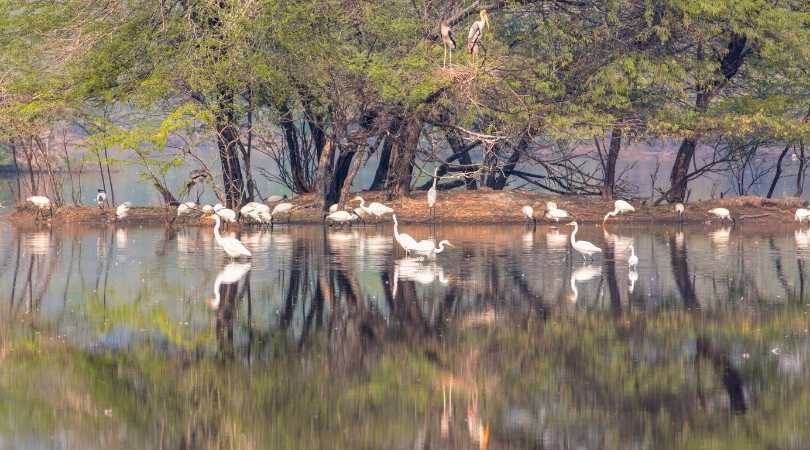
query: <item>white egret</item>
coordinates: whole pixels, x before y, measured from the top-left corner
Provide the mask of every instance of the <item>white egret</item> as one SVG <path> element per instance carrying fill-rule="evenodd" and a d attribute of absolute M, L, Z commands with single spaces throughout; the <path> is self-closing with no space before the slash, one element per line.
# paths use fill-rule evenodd
<path fill-rule="evenodd" d="M 802 208 L 798 208 L 800 209 L 797 209 L 794 215 L 795 220 L 796 220 L 801 223 L 805 221 L 806 220 L 810 220 L 810 209 Z"/>
<path fill-rule="evenodd" d="M 530 220 L 531 220 L 533 225 L 536 225 L 536 220 L 534 216 L 534 210 L 532 206 L 526 205 L 521 208 L 521 213 Z"/>
<path fill-rule="evenodd" d="M 555 202 L 550 201 L 546 203 L 546 210 L 545 217 L 558 223 L 562 219 L 566 219 L 570 217 L 567 211 L 558 208 Z"/>
<path fill-rule="evenodd" d="M 586 262 L 591 258 L 594 253 L 601 253 L 602 249 L 587 241 L 577 241 L 575 236 L 578 230 L 578 225 L 575 220 L 567 225 L 575 227 L 570 237 L 572 247 L 581 254 Z"/>
<path fill-rule="evenodd" d="M 221 209 L 226 208 L 220 203 L 216 203 L 213 207 L 213 211 L 215 212 L 220 210 Z"/>
<path fill-rule="evenodd" d="M 279 214 L 288 214 L 288 223 L 291 217 L 291 212 L 294 208 L 294 204 L 286 202 L 284 203 L 280 203 L 275 206 L 272 211 L 271 215 L 274 219 Z"/>
<path fill-rule="evenodd" d="M 266 203 L 274 203 L 282 201 L 287 196 L 276 195 L 272 195 L 265 200 Z"/>
<path fill-rule="evenodd" d="M 353 221 L 358 219 L 358 216 L 353 213 L 346 211 L 335 211 L 335 212 L 328 214 L 325 219 L 333 223 L 338 224 L 347 224 Z"/>
<path fill-rule="evenodd" d="M 438 247 L 432 239 L 428 239 L 417 242 L 416 245 L 410 250 L 418 254 L 430 257 L 431 258 L 435 258 L 437 254 L 442 252 L 445 250 L 444 246 L 453 247 L 453 246 L 448 240 L 444 240 L 440 241 Z"/>
<path fill-rule="evenodd" d="M 718 218 L 722 221 L 727 219 L 733 223 L 735 222 L 731 215 L 729 210 L 725 208 L 719 207 L 717 208 L 709 209 L 708 213 Z"/>
<path fill-rule="evenodd" d="M 116 218 L 119 220 L 126 218 L 128 215 L 129 210 L 131 207 L 131 202 L 124 202 L 116 208 Z"/>
<path fill-rule="evenodd" d="M 583 266 L 572 272 L 570 279 L 570 287 L 572 291 L 572 295 L 570 299 L 571 303 L 576 303 L 578 299 L 578 295 L 577 282 L 584 282 L 589 281 L 594 278 L 601 275 L 601 271 L 600 269 L 589 264 L 590 265 Z"/>
<path fill-rule="evenodd" d="M 177 206 L 177 217 L 189 214 L 192 210 L 189 206 L 184 203 L 181 204 Z"/>
<path fill-rule="evenodd" d="M 188 201 L 184 203 L 189 209 L 196 209 L 197 205 L 195 202 Z"/>
<path fill-rule="evenodd" d="M 685 212 L 685 205 L 682 203 L 676 203 L 674 207 L 674 209 L 680 220 L 681 219 L 682 219 Z"/>
<path fill-rule="evenodd" d="M 467 51 L 473 56 L 473 65 L 475 65 L 480 48 L 480 46 L 485 28 L 489 28 L 490 24 L 488 15 L 486 9 L 481 9 L 479 12 L 480 19 L 472 24 L 468 32 L 467 47 Z"/>
<path fill-rule="evenodd" d="M 374 216 L 378 220 L 388 214 L 392 214 L 394 211 L 393 209 L 381 203 L 375 202 L 371 202 L 367 207 L 365 204 L 365 200 L 359 195 L 355 197 L 350 201 L 360 201 L 360 208 L 366 213 Z"/>
<path fill-rule="evenodd" d="M 631 254 L 629 258 L 628 259 L 628 265 L 633 268 L 635 268 L 638 264 L 639 260 L 634 251 L 634 246 L 630 243 L 629 247 Z"/>
<path fill-rule="evenodd" d="M 220 302 L 220 287 L 224 284 L 232 284 L 236 283 L 244 277 L 251 269 L 251 263 L 239 263 L 233 262 L 228 264 L 220 271 L 215 280 L 214 287 L 214 297 L 206 300 L 206 304 L 212 309 L 218 309 Z"/>
<path fill-rule="evenodd" d="M 206 204 L 201 209 L 204 214 L 209 215 L 215 212 L 213 206 Z"/>
<path fill-rule="evenodd" d="M 428 190 L 427 195 L 427 204 L 430 211 L 431 216 L 435 216 L 435 210 L 434 208 L 437 201 L 437 182 L 438 178 L 437 176 L 438 170 L 438 166 L 434 171 L 433 178 L 433 182 L 432 187 Z"/>
<path fill-rule="evenodd" d="M 97 193 L 96 200 L 97 206 L 102 209 L 104 208 L 107 197 L 107 195 L 104 189 L 97 189 Z"/>
<path fill-rule="evenodd" d="M 456 47 L 456 43 L 450 26 L 446 20 L 442 20 L 440 24 L 440 33 L 444 49 L 444 54 L 443 67 L 447 67 L 447 63 L 448 49 L 449 51 L 449 62 L 452 67 L 452 52 Z"/>
<path fill-rule="evenodd" d="M 394 224 L 394 235 L 395 239 L 400 245 L 406 253 L 406 255 L 410 254 L 412 248 L 413 248 L 417 245 L 417 241 L 409 235 L 404 233 L 399 233 L 398 228 L 398 223 L 395 213 L 392 217 Z"/>
<path fill-rule="evenodd" d="M 237 218 L 236 212 L 228 208 L 223 207 L 216 211 L 214 215 L 220 218 L 226 222 L 235 223 Z"/>
<path fill-rule="evenodd" d="M 612 216 L 616 216 L 622 214 L 624 214 L 635 211 L 634 207 L 626 201 L 622 200 L 616 200 L 614 203 L 614 210 L 606 214 L 603 219 L 603 225 L 607 219 Z"/>
<path fill-rule="evenodd" d="M 331 213 L 338 211 L 339 205 L 340 204 L 334 203 L 336 204 L 332 204 L 329 208 L 328 211 Z"/>
<path fill-rule="evenodd" d="M 247 249 L 241 241 L 235 238 L 229 237 L 222 237 L 220 233 L 221 218 L 218 214 L 214 214 L 213 216 L 215 220 L 214 231 L 215 240 L 223 249 L 228 256 L 232 258 L 246 257 L 250 257 L 252 256 L 251 252 Z"/>
<path fill-rule="evenodd" d="M 638 273 L 634 268 L 629 271 L 628 276 L 629 284 L 628 289 L 631 294 L 634 292 L 634 288 L 635 284 L 638 279 Z"/>
<path fill-rule="evenodd" d="M 26 201 L 32 204 L 36 207 L 40 209 L 47 209 L 51 207 L 51 201 L 47 197 L 43 196 L 31 196 L 26 199 Z"/>

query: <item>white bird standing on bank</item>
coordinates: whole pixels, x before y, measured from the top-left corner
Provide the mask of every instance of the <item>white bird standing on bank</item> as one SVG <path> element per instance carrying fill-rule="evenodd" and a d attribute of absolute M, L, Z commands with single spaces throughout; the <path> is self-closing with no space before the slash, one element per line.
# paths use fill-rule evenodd
<path fill-rule="evenodd" d="M 31 196 L 26 199 L 27 202 L 33 204 L 37 209 L 37 218 L 41 218 L 42 215 L 45 210 L 51 210 L 52 206 L 51 201 L 47 197 L 43 196 Z"/>
<path fill-rule="evenodd" d="M 201 209 L 204 214 L 211 214 L 215 212 L 213 207 L 210 205 L 206 204 Z"/>
<path fill-rule="evenodd" d="M 336 224 L 346 224 L 358 219 L 359 217 L 353 213 L 346 211 L 336 211 L 327 215 L 325 219 L 326 220 Z"/>
<path fill-rule="evenodd" d="M 481 9 L 479 12 L 480 19 L 472 24 L 468 32 L 467 47 L 467 51 L 472 55 L 473 61 L 473 65 L 475 65 L 478 54 L 480 50 L 481 41 L 482 41 L 485 28 L 489 28 L 490 24 L 488 14 L 485 9 Z"/>
<path fill-rule="evenodd" d="M 265 201 L 267 203 L 274 203 L 282 201 L 287 196 L 275 195 L 271 195 L 273 196 L 269 196 Z"/>
<path fill-rule="evenodd" d="M 223 207 L 215 212 L 215 216 L 220 218 L 224 221 L 232 223 L 235 223 L 237 219 L 237 215 L 236 212 L 228 208 Z"/>
<path fill-rule="evenodd" d="M 430 258 L 435 258 L 437 254 L 442 252 L 445 250 L 444 246 L 453 247 L 453 246 L 448 240 L 444 240 L 440 241 L 438 247 L 437 247 L 432 239 L 428 239 L 417 242 L 416 245 L 410 250 L 416 253 L 422 255 L 427 256 Z"/>
<path fill-rule="evenodd" d="M 393 209 L 381 203 L 376 202 L 372 202 L 367 206 L 365 206 L 365 202 L 363 198 L 359 195 L 355 197 L 350 201 L 360 201 L 360 208 L 367 214 L 372 215 L 378 220 L 388 214 L 392 214 L 394 211 Z"/>
<path fill-rule="evenodd" d="M 574 249 L 583 255 L 584 260 L 587 262 L 589 258 L 591 258 L 594 253 L 601 253 L 602 249 L 587 241 L 577 241 L 575 236 L 578 230 L 578 225 L 576 221 L 574 221 L 568 224 L 569 225 L 575 227 L 571 235 L 571 244 Z"/>
<path fill-rule="evenodd" d="M 638 265 L 639 260 L 634 251 L 634 246 L 631 244 L 629 247 L 631 254 L 629 258 L 628 259 L 628 263 L 629 267 L 634 268 Z"/>
<path fill-rule="evenodd" d="M 98 207 L 102 209 L 104 208 L 106 202 L 107 196 L 107 195 L 104 189 L 98 189 L 97 191 L 96 202 Z"/>
<path fill-rule="evenodd" d="M 406 256 L 410 254 L 412 248 L 413 248 L 417 245 L 417 241 L 409 235 L 404 233 L 399 233 L 398 227 L 398 223 L 395 213 L 392 217 L 394 224 L 394 235 L 395 239 L 403 249 L 406 253 Z"/>
<path fill-rule="evenodd" d="M 545 216 L 547 219 L 554 220 L 557 224 L 562 219 L 566 219 L 570 217 L 566 210 L 558 208 L 555 202 L 550 201 L 546 203 L 546 211 Z"/>
<path fill-rule="evenodd" d="M 187 204 L 183 203 L 177 206 L 177 217 L 189 214 L 192 210 Z"/>
<path fill-rule="evenodd" d="M 128 215 L 129 210 L 131 206 L 131 202 L 124 202 L 116 208 L 116 218 L 119 220 L 126 218 Z"/>
<path fill-rule="evenodd" d="M 622 200 L 616 200 L 614 203 L 614 210 L 606 214 L 603 219 L 603 225 L 607 219 L 612 216 L 616 216 L 622 214 L 630 213 L 635 211 L 634 207 L 626 201 Z"/>
<path fill-rule="evenodd" d="M 332 204 L 329 208 L 328 211 L 331 213 L 338 211 L 339 205 L 340 204 L 334 203 L 336 204 Z"/>
<path fill-rule="evenodd" d="M 214 214 L 213 216 L 215 220 L 214 231 L 215 240 L 222 248 L 228 256 L 232 258 L 247 257 L 251 257 L 252 255 L 250 251 L 246 248 L 242 242 L 238 239 L 230 237 L 222 237 L 220 233 L 221 218 L 218 214 Z"/>
<path fill-rule="evenodd" d="M 534 210 L 532 206 L 526 205 L 521 208 L 521 213 L 530 220 L 531 220 L 533 225 L 536 225 L 536 220 L 534 216 Z"/>
<path fill-rule="evenodd" d="M 676 213 L 681 221 L 683 218 L 683 216 L 685 212 L 685 207 L 683 203 L 676 203 L 674 208 Z"/>
<path fill-rule="evenodd" d="M 233 262 L 228 264 L 227 264 L 217 276 L 214 285 L 214 297 L 206 300 L 206 304 L 212 309 L 217 310 L 220 303 L 220 286 L 223 284 L 231 284 L 236 283 L 240 280 L 251 270 L 251 263 L 239 263 Z"/>
<path fill-rule="evenodd" d="M 726 219 L 730 220 L 733 224 L 735 221 L 731 216 L 730 211 L 726 208 L 719 207 L 715 208 L 709 210 L 708 213 L 718 218 L 722 221 Z"/>
<path fill-rule="evenodd" d="M 291 203 L 286 202 L 284 203 L 280 203 L 275 206 L 272 211 L 271 214 L 274 220 L 278 214 L 288 214 L 288 222 L 291 216 L 291 212 L 295 206 Z"/>
<path fill-rule="evenodd" d="M 437 201 L 437 182 L 438 178 L 437 176 L 438 170 L 438 166 L 434 171 L 433 178 L 433 182 L 432 187 L 428 190 L 427 197 L 427 204 L 430 211 L 431 217 L 435 216 L 435 211 L 434 207 Z"/>
<path fill-rule="evenodd" d="M 800 208 L 798 209 L 797 209 L 794 215 L 795 220 L 796 220 L 801 223 L 805 221 L 806 220 L 810 220 L 810 209 Z"/>
<path fill-rule="evenodd" d="M 449 62 L 452 67 L 452 52 L 456 47 L 456 43 L 453 35 L 452 30 L 449 24 L 446 20 L 442 20 L 440 24 L 440 32 L 443 45 L 444 49 L 444 54 L 443 67 L 447 67 L 447 63 L 448 49 L 449 51 Z"/>

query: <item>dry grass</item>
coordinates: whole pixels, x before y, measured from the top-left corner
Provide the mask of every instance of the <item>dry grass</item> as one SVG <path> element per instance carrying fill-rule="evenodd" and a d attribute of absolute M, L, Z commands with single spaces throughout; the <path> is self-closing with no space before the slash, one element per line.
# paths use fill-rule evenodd
<path fill-rule="evenodd" d="M 580 223 L 601 222 L 604 215 L 614 207 L 612 202 L 590 197 L 563 197 L 518 191 L 493 191 L 486 188 L 475 191 L 465 191 L 439 192 L 434 221 L 442 223 L 459 223 L 490 224 L 526 222 L 520 211 L 523 205 L 533 205 L 538 223 L 548 222 L 543 217 L 546 201 L 552 200 Z M 211 221 L 198 212 L 176 218 L 176 208 L 136 207 L 130 209 L 128 217 L 120 221 L 115 220 L 114 209 L 102 210 L 93 206 L 64 206 L 53 211 L 52 217 L 47 211 L 42 221 L 55 225 L 68 224 L 124 224 L 153 225 L 166 224 L 194 226 L 209 225 Z M 752 222 L 791 222 L 796 208 L 806 205 L 805 201 L 799 198 L 766 199 L 759 197 L 737 197 L 687 204 L 684 222 L 702 222 L 712 218 L 706 213 L 710 208 L 721 207 L 728 208 L 736 219 Z M 365 192 L 361 194 L 367 202 L 375 201 L 382 202 L 394 209 L 401 222 L 418 223 L 428 223 L 433 220 L 427 207 L 424 192 L 417 192 L 405 197 L 387 202 L 382 192 Z M 291 201 L 296 207 L 289 216 L 275 217 L 275 223 L 322 223 L 324 214 L 319 208 L 314 194 L 300 195 Z M 671 205 L 647 206 L 634 201 L 636 212 L 611 221 L 619 220 L 626 223 L 673 223 L 679 221 Z M 22 205 L 11 217 L 12 222 L 21 225 L 36 224 L 36 208 Z M 356 203 L 351 203 L 346 207 L 357 207 Z"/>

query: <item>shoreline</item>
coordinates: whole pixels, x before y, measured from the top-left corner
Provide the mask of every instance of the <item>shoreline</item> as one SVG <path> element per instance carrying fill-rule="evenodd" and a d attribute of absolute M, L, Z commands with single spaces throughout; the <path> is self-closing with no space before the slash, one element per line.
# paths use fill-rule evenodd
<path fill-rule="evenodd" d="M 435 221 L 430 215 L 423 192 L 416 192 L 409 196 L 391 201 L 384 201 L 384 192 L 358 193 L 368 202 L 379 201 L 394 209 L 400 223 L 473 224 L 489 225 L 530 223 L 520 211 L 524 205 L 533 206 L 538 226 L 556 224 L 553 220 L 543 218 L 545 201 L 555 201 L 559 208 L 566 210 L 572 218 L 560 221 L 560 225 L 574 219 L 581 224 L 602 223 L 603 216 L 613 208 L 613 202 L 595 198 L 550 196 L 530 192 L 478 190 L 466 191 L 440 192 L 435 210 Z M 609 224 L 631 224 L 638 225 L 719 222 L 707 213 L 710 208 L 726 207 L 738 223 L 793 223 L 795 210 L 807 204 L 803 199 L 792 197 L 773 199 L 749 196 L 702 201 L 686 204 L 686 211 L 682 220 L 677 216 L 672 205 L 647 206 L 639 202 L 632 202 L 636 212 L 609 219 Z M 105 226 L 113 223 L 120 226 L 135 225 L 208 226 L 213 222 L 199 211 L 177 217 L 175 207 L 132 207 L 124 220 L 115 220 L 115 209 L 102 209 L 89 205 L 66 205 L 46 213 L 43 219 L 37 220 L 37 210 L 31 205 L 22 205 L 7 217 L 12 224 L 23 227 L 41 224 L 53 226 L 76 225 Z M 289 217 L 285 214 L 275 219 L 276 224 L 323 224 L 323 213 L 319 211 L 313 194 L 306 194 L 290 200 L 295 206 Z M 347 207 L 357 207 L 360 202 L 352 202 Z M 391 218 L 387 217 L 382 222 L 391 223 Z M 254 225 L 244 223 L 240 225 L 250 227 Z"/>

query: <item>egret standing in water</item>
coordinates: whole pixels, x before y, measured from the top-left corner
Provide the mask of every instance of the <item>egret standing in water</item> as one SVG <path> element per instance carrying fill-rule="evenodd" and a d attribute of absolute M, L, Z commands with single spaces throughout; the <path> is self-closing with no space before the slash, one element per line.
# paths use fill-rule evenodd
<path fill-rule="evenodd" d="M 213 216 L 215 220 L 214 231 L 215 240 L 230 258 L 250 257 L 252 256 L 251 252 L 247 249 L 241 241 L 235 238 L 221 236 L 220 231 L 221 219 L 219 215 L 215 214 Z"/>
<path fill-rule="evenodd" d="M 427 204 L 430 211 L 431 217 L 435 217 L 435 209 L 434 207 L 437 201 L 437 182 L 438 178 L 437 176 L 438 170 L 438 166 L 434 171 L 433 178 L 433 182 L 432 187 L 428 190 L 427 197 Z"/>
<path fill-rule="evenodd" d="M 395 213 L 392 217 L 394 224 L 394 235 L 395 239 L 400 245 L 406 253 L 406 255 L 409 255 L 412 249 L 417 246 L 417 241 L 409 235 L 404 233 L 399 233 L 398 228 L 398 222 Z"/>
<path fill-rule="evenodd" d="M 720 207 L 714 208 L 709 210 L 708 213 L 718 218 L 722 221 L 727 219 L 733 223 L 735 222 L 731 215 L 729 210 L 725 208 Z"/>
<path fill-rule="evenodd" d="M 575 236 L 578 230 L 578 225 L 576 221 L 574 221 L 567 224 L 574 227 L 574 229 L 571 235 L 571 244 L 574 249 L 583 255 L 584 261 L 587 262 L 591 258 L 593 254 L 602 252 L 602 249 L 587 241 L 577 241 Z"/>
<path fill-rule="evenodd" d="M 631 244 L 629 247 L 631 254 L 629 258 L 628 259 L 628 263 L 629 267 L 634 268 L 638 265 L 639 260 L 634 251 L 634 246 Z"/>
<path fill-rule="evenodd" d="M 449 51 L 449 62 L 452 67 L 452 52 L 456 47 L 456 43 L 450 26 L 446 20 L 442 20 L 440 24 L 440 32 L 443 45 L 444 49 L 444 56 L 443 67 L 447 67 L 447 63 L 448 49 Z"/>
<path fill-rule="evenodd" d="M 614 203 L 614 210 L 606 214 L 603 219 L 603 225 L 609 217 L 629 213 L 635 211 L 634 207 L 626 201 L 622 200 L 616 200 Z"/>
<path fill-rule="evenodd" d="M 536 226 L 536 220 L 534 216 L 534 210 L 532 206 L 526 205 L 521 208 L 521 213 L 530 220 L 532 221 L 532 224 Z"/>
<path fill-rule="evenodd" d="M 683 203 L 676 203 L 675 208 L 674 206 L 675 211 L 678 216 L 679 220 L 683 220 L 683 216 L 685 212 L 685 207 Z"/>
<path fill-rule="evenodd" d="M 360 201 L 360 209 L 368 215 L 372 215 L 378 220 L 388 214 L 392 214 L 394 211 L 393 209 L 381 203 L 375 202 L 371 202 L 367 207 L 365 204 L 365 200 L 359 195 L 355 197 L 350 201 Z"/>
<path fill-rule="evenodd" d="M 431 239 L 428 239 L 417 242 L 411 249 L 415 253 L 426 256 L 430 258 L 435 258 L 437 254 L 444 251 L 444 246 L 453 247 L 453 246 L 448 240 L 444 240 L 440 241 L 438 247 L 435 246 L 435 242 Z"/>
<path fill-rule="evenodd" d="M 480 50 L 480 46 L 485 28 L 489 28 L 490 24 L 488 14 L 485 9 L 481 9 L 479 12 L 480 19 L 472 24 L 468 32 L 467 47 L 467 51 L 472 55 L 473 65 L 475 65 L 478 54 Z"/>

